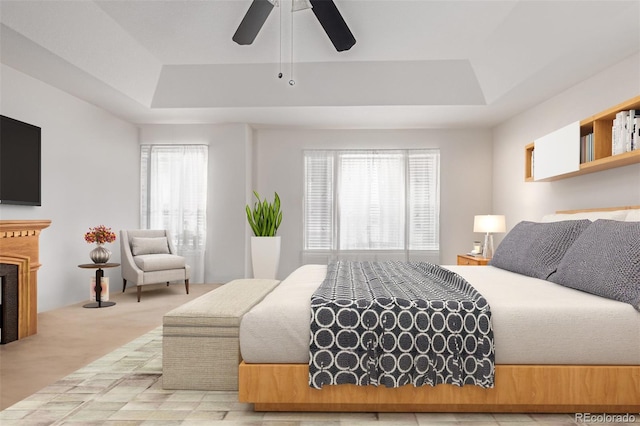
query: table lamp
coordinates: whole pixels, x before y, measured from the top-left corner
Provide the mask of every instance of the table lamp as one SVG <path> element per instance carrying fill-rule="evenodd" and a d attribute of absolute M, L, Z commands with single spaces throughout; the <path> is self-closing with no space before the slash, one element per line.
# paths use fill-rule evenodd
<path fill-rule="evenodd" d="M 492 258 L 494 250 L 493 245 L 493 233 L 501 232 L 505 232 L 506 228 L 504 215 L 476 215 L 474 218 L 474 232 L 485 233 L 485 237 L 482 255 L 489 260 Z"/>

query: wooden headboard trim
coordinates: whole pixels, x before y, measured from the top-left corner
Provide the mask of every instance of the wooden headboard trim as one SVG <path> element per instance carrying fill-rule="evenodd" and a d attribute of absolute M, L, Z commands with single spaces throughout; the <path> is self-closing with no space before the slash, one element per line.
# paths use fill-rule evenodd
<path fill-rule="evenodd" d="M 633 206 L 610 207 L 602 208 L 579 209 L 573 210 L 561 210 L 555 212 L 558 214 L 571 214 L 588 212 L 609 211 L 625 210 L 640 209 L 640 205 Z"/>

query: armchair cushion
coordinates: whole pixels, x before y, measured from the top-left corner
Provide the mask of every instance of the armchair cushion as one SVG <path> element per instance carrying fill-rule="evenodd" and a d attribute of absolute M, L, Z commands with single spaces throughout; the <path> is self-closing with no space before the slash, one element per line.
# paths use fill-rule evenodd
<path fill-rule="evenodd" d="M 169 254 L 146 254 L 133 257 L 135 263 L 142 271 L 147 272 L 177 269 L 185 269 L 185 258 L 181 256 Z"/>
<path fill-rule="evenodd" d="M 153 254 L 170 254 L 167 238 L 165 237 L 154 237 L 150 238 L 140 237 L 132 237 L 131 250 L 133 256 Z"/>

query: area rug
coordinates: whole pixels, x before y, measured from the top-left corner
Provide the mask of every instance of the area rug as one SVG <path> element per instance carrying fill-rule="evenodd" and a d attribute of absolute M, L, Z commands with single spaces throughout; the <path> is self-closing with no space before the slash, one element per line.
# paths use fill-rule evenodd
<path fill-rule="evenodd" d="M 243 419 L 248 420 L 254 417 L 249 405 L 237 403 L 237 392 L 166 391 L 162 389 L 162 326 L 153 330 L 25 399 L 0 412 L 0 422 L 3 426 L 13 424 L 19 425 L 100 424 L 136 425 L 141 424 L 209 424 L 213 421 L 225 419 L 229 412 L 246 413 Z M 263 417 L 258 415 L 258 422 Z"/>
<path fill-rule="evenodd" d="M 349 425 L 353 424 L 398 425 L 458 424 L 463 422 L 469 425 L 491 425 L 574 424 L 574 416 L 563 414 L 522 414 L 390 413 L 254 413 L 250 404 L 238 403 L 237 392 L 162 390 L 162 326 L 153 330 L 25 399 L 0 412 L 0 422 L 3 426 L 56 425 L 70 424 L 79 425 L 257 425 Z"/>

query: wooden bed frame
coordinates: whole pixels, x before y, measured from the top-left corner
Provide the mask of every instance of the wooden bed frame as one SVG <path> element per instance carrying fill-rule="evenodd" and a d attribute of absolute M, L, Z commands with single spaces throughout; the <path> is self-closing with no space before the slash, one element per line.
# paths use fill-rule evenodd
<path fill-rule="evenodd" d="M 410 385 L 397 388 L 347 385 L 327 386 L 320 390 L 310 388 L 308 384 L 308 364 L 247 364 L 242 362 L 239 367 L 239 402 L 253 403 L 256 411 L 426 412 L 470 412 L 575 413 L 580 412 L 603 413 L 640 413 L 640 365 L 496 365 L 494 389 L 484 389 L 474 386 L 459 387 L 452 385 L 414 387 Z M 572 213 L 629 209 L 640 209 L 639 205 L 612 208 L 558 211 L 557 213 Z"/>

